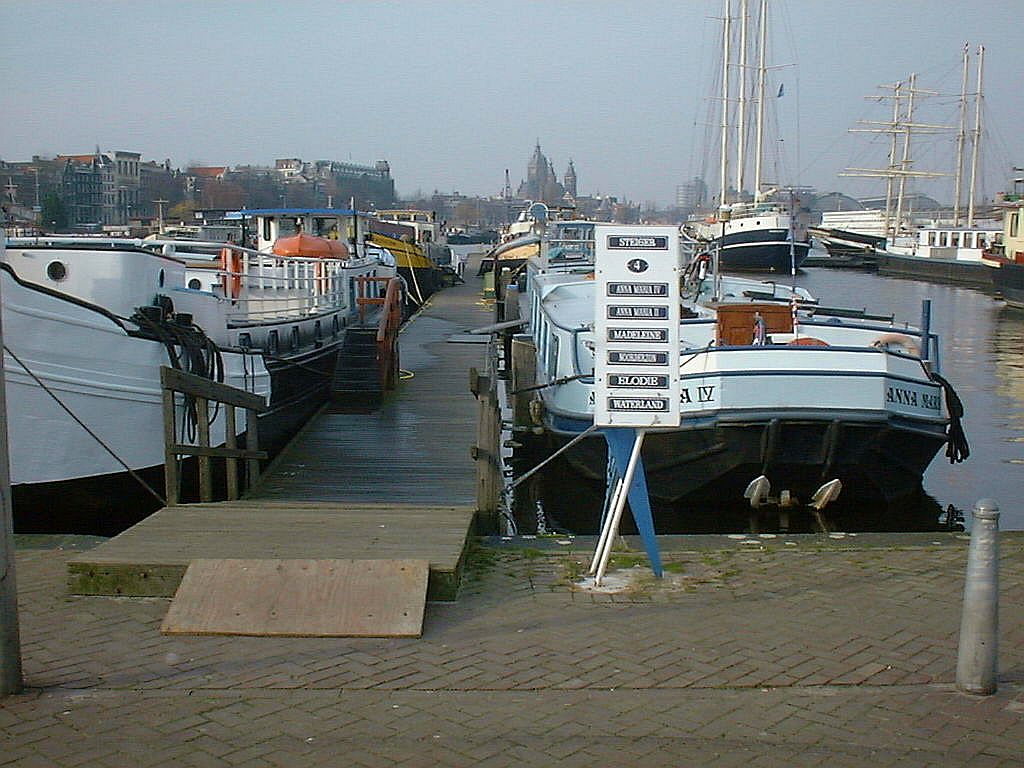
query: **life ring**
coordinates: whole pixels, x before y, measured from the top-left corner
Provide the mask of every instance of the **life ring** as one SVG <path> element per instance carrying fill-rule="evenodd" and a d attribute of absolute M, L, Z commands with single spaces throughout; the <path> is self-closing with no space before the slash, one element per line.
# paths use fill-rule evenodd
<path fill-rule="evenodd" d="M 220 254 L 221 266 L 224 273 L 224 286 L 225 296 L 232 299 L 240 298 L 241 288 L 242 255 L 229 247 L 221 248 Z"/>
<path fill-rule="evenodd" d="M 813 337 L 805 336 L 794 339 L 786 344 L 789 346 L 822 346 L 826 347 L 830 345 L 823 340 Z"/>
<path fill-rule="evenodd" d="M 885 333 L 874 340 L 871 344 L 872 347 L 886 351 L 891 351 L 916 357 L 920 357 L 920 347 L 917 341 L 909 335 L 897 333 Z"/>

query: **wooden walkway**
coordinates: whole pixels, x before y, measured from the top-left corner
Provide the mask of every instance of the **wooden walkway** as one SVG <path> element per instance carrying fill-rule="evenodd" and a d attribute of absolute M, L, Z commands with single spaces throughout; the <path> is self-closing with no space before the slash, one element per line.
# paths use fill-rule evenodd
<path fill-rule="evenodd" d="M 470 276 L 465 283 L 434 295 L 426 308 L 401 333 L 401 368 L 411 373 L 373 414 L 318 413 L 276 459 L 254 489 L 241 501 L 166 507 L 108 542 L 69 561 L 69 587 L 74 593 L 173 596 L 191 560 L 200 558 L 279 559 L 414 559 L 430 561 L 428 600 L 454 600 L 476 509 L 476 468 L 470 453 L 477 432 L 477 404 L 469 389 L 469 367 L 485 365 L 486 337 L 465 337 L 464 331 L 489 324 L 493 311 L 483 304 L 480 279 Z"/>
<path fill-rule="evenodd" d="M 447 504 L 476 505 L 476 469 L 469 450 L 476 440 L 478 404 L 469 390 L 469 368 L 484 368 L 487 336 L 464 337 L 464 331 L 493 323 L 493 307 L 483 305 L 481 280 L 467 275 L 466 284 L 449 288 L 431 298 L 429 306 L 405 327 L 400 338 L 401 368 L 413 377 L 402 379 L 396 392 L 386 398 L 380 410 L 371 414 L 338 414 L 323 412 L 313 418 L 296 439 L 280 454 L 249 497 L 264 499 L 296 499 L 353 502 Z"/>

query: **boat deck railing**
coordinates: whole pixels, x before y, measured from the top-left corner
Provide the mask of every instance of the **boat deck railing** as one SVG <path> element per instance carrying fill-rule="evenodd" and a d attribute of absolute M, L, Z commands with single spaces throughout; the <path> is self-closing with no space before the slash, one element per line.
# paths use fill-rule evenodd
<path fill-rule="evenodd" d="M 357 311 L 355 280 L 364 277 L 391 277 L 375 273 L 380 263 L 369 257 L 342 259 L 279 255 L 232 244 L 183 241 L 150 241 L 163 246 L 172 246 L 170 254 L 186 260 L 190 266 L 216 270 L 223 296 L 231 301 L 231 309 L 226 313 L 229 323 L 271 322 L 344 309 L 349 312 Z M 379 298 L 384 295 L 385 284 L 373 282 L 365 289 L 364 298 Z"/>

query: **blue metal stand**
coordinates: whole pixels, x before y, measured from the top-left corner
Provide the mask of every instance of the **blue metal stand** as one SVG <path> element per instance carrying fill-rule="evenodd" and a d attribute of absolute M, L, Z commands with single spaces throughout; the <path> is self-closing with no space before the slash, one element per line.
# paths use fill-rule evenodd
<path fill-rule="evenodd" d="M 630 509 L 656 577 L 661 578 L 663 574 L 662 564 L 653 523 L 653 518 L 642 458 L 638 461 L 628 492 L 628 498 Z M 628 428 L 605 428 L 601 431 L 607 442 L 611 469 L 609 473 L 609 488 L 613 488 L 615 480 L 623 475 L 628 464 L 633 447 L 640 436 L 636 429 Z"/>

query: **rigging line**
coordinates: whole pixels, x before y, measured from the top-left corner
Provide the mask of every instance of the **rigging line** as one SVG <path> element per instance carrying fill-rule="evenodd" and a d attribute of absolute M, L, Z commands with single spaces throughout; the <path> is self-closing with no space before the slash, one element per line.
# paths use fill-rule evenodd
<path fill-rule="evenodd" d="M 596 424 L 592 424 L 585 430 L 574 437 L 568 442 L 536 466 L 526 472 L 518 478 L 508 485 L 508 490 L 513 489 L 530 477 L 536 473 L 550 462 L 599 428 Z"/>
<path fill-rule="evenodd" d="M 69 408 L 35 373 L 28 368 L 8 346 L 4 343 L 3 348 L 18 364 L 49 396 L 105 450 L 136 480 L 165 507 L 168 502 L 139 475 L 133 470 L 94 432 L 77 416 Z"/>

